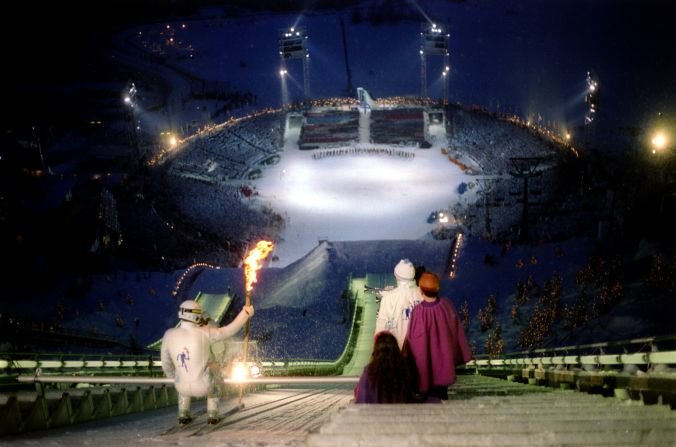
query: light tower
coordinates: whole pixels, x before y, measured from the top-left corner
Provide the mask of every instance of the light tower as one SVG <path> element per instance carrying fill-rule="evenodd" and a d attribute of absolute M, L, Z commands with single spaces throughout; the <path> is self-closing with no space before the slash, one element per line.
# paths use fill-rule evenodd
<path fill-rule="evenodd" d="M 591 72 L 587 72 L 586 83 L 587 87 L 585 95 L 585 102 L 588 107 L 587 111 L 585 115 L 585 125 L 589 124 L 595 119 L 598 108 L 599 98 L 599 90 L 598 81 L 595 75 L 594 76 Z"/>
<path fill-rule="evenodd" d="M 135 151 L 134 155 L 136 162 L 140 164 L 141 153 L 140 148 L 139 134 L 140 128 L 138 118 L 136 113 L 137 101 L 137 94 L 138 92 L 134 82 L 130 82 L 125 88 L 123 96 L 123 102 L 125 106 L 125 119 L 129 124 L 129 144 Z"/>
<path fill-rule="evenodd" d="M 280 74 L 283 78 L 288 75 L 287 68 L 287 60 L 298 59 L 302 59 L 303 76 L 304 100 L 308 100 L 310 95 L 309 76 L 309 52 L 306 47 L 306 43 L 308 36 L 305 28 L 296 26 L 286 29 L 280 30 L 278 34 L 278 42 L 280 58 Z M 283 102 L 289 100 L 283 98 Z M 284 78 L 281 82 L 285 82 Z"/>
<path fill-rule="evenodd" d="M 443 86 L 444 104 L 448 103 L 448 81 L 450 69 L 449 44 L 450 34 L 445 32 L 442 28 L 434 23 L 425 23 L 421 25 L 421 43 L 420 47 L 421 75 L 421 98 L 427 98 L 427 56 L 443 56 L 443 69 L 442 73 L 443 79 Z"/>

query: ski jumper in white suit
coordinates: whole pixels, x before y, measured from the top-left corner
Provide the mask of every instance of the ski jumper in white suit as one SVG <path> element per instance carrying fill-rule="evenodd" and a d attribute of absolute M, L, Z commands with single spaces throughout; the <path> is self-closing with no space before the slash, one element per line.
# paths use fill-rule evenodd
<path fill-rule="evenodd" d="M 397 340 L 400 349 L 402 348 L 408 330 L 409 320 L 413 307 L 420 303 L 421 297 L 419 289 L 415 282 L 415 271 L 413 266 L 408 260 L 402 260 L 395 268 L 395 277 L 397 281 L 397 287 L 390 290 L 384 290 L 380 292 L 381 297 L 380 306 L 377 316 L 375 334 L 384 331 L 388 331 L 392 333 Z"/>
<path fill-rule="evenodd" d="M 190 398 L 207 396 L 207 411 L 210 416 L 218 415 L 218 403 L 220 396 L 220 384 L 216 372 L 209 366 L 215 359 L 211 350 L 211 343 L 223 340 L 236 334 L 243 326 L 250 316 L 244 308 L 229 325 L 220 328 L 208 325 L 200 325 L 190 321 L 182 320 L 180 326 L 166 331 L 162 340 L 161 357 L 162 368 L 167 377 L 175 378 L 175 387 L 179 394 L 179 417 L 190 417 Z"/>

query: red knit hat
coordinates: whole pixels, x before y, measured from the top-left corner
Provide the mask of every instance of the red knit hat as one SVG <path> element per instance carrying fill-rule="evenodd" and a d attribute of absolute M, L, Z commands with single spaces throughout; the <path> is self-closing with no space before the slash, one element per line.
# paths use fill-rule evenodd
<path fill-rule="evenodd" d="M 435 295 L 439 292 L 440 288 L 440 284 L 439 279 L 434 273 L 426 272 L 421 275 L 418 283 L 421 290 L 424 294 L 429 295 Z"/>

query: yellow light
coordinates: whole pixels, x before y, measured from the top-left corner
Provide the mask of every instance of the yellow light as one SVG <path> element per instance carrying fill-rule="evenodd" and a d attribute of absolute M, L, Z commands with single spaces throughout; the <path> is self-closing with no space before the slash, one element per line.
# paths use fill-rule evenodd
<path fill-rule="evenodd" d="M 652 142 L 656 149 L 662 149 L 666 146 L 667 142 L 667 138 L 666 137 L 663 133 L 659 132 L 653 137 Z"/>
<path fill-rule="evenodd" d="M 238 362 L 233 366 L 231 374 L 231 378 L 236 381 L 243 381 L 249 377 L 249 373 L 247 368 L 245 364 L 241 362 Z"/>
<path fill-rule="evenodd" d="M 570 133 L 566 133 L 566 134 L 565 136 L 567 140 L 570 140 L 571 136 Z"/>
<path fill-rule="evenodd" d="M 171 136 L 173 137 L 170 137 L 169 142 L 171 147 L 175 147 L 176 146 L 178 142 L 176 137 L 175 136 Z"/>

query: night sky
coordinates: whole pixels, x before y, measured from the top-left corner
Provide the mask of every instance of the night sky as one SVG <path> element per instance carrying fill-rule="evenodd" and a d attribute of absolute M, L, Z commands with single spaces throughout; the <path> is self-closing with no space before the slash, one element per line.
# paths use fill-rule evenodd
<path fill-rule="evenodd" d="M 649 125 L 657 111 L 673 117 L 676 98 L 676 38 L 673 31 L 676 19 L 676 2 L 665 0 L 566 0 L 528 1 L 469 0 L 450 2 L 419 2 L 421 10 L 434 20 L 450 25 L 453 73 L 451 84 L 453 98 L 467 104 L 475 103 L 495 109 L 498 103 L 525 116 L 530 113 L 545 113 L 550 120 L 581 121 L 580 95 L 584 88 L 584 76 L 589 69 L 597 72 L 601 87 L 601 111 L 608 118 L 605 122 L 623 126 Z M 58 80 L 85 81 L 95 75 L 89 62 L 107 33 L 131 24 L 190 12 L 200 6 L 193 2 L 140 2 L 68 2 L 50 3 L 37 7 L 33 4 L 3 5 L 4 78 L 10 81 L 9 101 L 14 112 L 4 109 L 2 118 L 15 117 L 29 108 L 31 93 Z M 310 2 L 318 10 L 330 2 Z M 361 2 L 361 7 L 370 7 L 374 1 Z M 410 9 L 415 10 L 413 2 L 407 2 Z M 219 2 L 224 5 L 238 2 Z M 343 7 L 347 14 L 351 7 Z"/>

